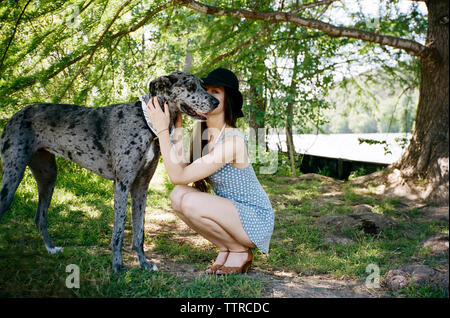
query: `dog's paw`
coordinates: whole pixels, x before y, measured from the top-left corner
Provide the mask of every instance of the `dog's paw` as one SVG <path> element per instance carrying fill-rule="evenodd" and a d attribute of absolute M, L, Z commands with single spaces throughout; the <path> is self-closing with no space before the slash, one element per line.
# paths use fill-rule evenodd
<path fill-rule="evenodd" d="M 121 274 L 127 271 L 128 269 L 129 268 L 125 266 L 122 264 L 113 264 L 113 270 L 115 274 Z"/>
<path fill-rule="evenodd" d="M 50 247 L 52 248 L 46 247 L 48 252 L 51 254 L 56 254 L 63 251 L 63 248 L 61 247 Z"/>
<path fill-rule="evenodd" d="M 158 268 L 154 263 L 150 262 L 145 262 L 141 264 L 141 268 L 149 271 L 158 271 Z"/>

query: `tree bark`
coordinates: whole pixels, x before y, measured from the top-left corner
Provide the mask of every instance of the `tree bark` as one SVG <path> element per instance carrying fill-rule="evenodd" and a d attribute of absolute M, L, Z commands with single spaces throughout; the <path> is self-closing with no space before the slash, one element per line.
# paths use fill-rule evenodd
<path fill-rule="evenodd" d="M 427 186 L 423 197 L 429 201 L 448 203 L 449 197 L 449 67 L 449 26 L 448 22 L 449 10 L 449 0 L 433 0 L 426 2 L 428 9 L 428 28 L 426 45 L 437 50 L 439 58 L 421 58 L 421 81 L 418 106 L 414 133 L 407 149 L 402 157 L 393 167 L 399 169 L 404 179 L 422 179 Z"/>
<path fill-rule="evenodd" d="M 251 102 L 251 107 L 249 107 L 249 119 L 250 135 L 250 139 L 255 141 L 255 145 L 257 148 L 260 142 L 264 143 L 264 134 L 259 135 L 260 129 L 264 129 L 265 123 L 264 115 L 266 111 L 266 99 L 262 95 L 260 88 L 259 91 L 256 83 L 259 81 L 252 79 L 249 85 L 249 98 Z"/>
<path fill-rule="evenodd" d="M 287 104 L 285 123 L 286 142 L 291 168 L 291 175 L 296 177 L 295 154 L 295 147 L 293 139 L 293 134 L 292 130 L 294 114 L 294 109 L 297 84 L 298 64 L 298 50 L 294 48 L 294 53 L 292 57 L 294 61 L 294 65 L 293 66 L 291 84 L 289 89 L 289 93 L 291 96 L 291 98 Z"/>

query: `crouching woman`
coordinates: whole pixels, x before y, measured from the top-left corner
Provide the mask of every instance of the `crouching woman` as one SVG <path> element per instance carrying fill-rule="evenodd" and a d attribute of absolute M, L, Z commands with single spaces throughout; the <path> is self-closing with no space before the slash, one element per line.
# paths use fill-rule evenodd
<path fill-rule="evenodd" d="M 242 108 L 243 99 L 239 89 L 239 82 L 234 73 L 226 69 L 220 68 L 211 72 L 203 81 L 208 92 L 220 101 L 218 107 L 208 114 L 206 121 L 201 123 L 200 134 L 196 134 L 201 141 L 201 149 L 208 149 L 207 153 L 194 160 L 194 150 L 191 142 L 190 160 L 189 164 L 173 158 L 179 158 L 178 151 L 182 152 L 182 139 L 177 137 L 173 148 L 168 129 L 170 118 L 166 104 L 163 112 L 156 98 L 151 99 L 147 106 L 147 112 L 158 133 L 161 152 L 166 170 L 171 181 L 177 185 L 170 194 L 173 209 L 188 226 L 216 246 L 219 252 L 214 262 L 208 269 L 207 273 L 224 274 L 243 273 L 249 269 L 253 259 L 252 248 L 257 248 L 267 254 L 274 225 L 274 213 L 268 197 L 256 176 L 251 163 L 246 139 L 236 128 L 237 117 L 243 117 Z M 175 128 L 181 128 L 181 114 L 176 121 Z M 207 185 L 211 186 L 215 194 L 207 193 Z M 200 138 L 207 134 L 208 139 Z M 194 187 L 187 186 L 194 182 Z"/>

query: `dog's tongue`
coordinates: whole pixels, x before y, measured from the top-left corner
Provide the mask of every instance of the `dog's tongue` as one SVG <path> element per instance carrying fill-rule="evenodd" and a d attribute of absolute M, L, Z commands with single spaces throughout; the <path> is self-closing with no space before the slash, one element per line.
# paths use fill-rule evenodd
<path fill-rule="evenodd" d="M 204 118 L 208 118 L 208 115 L 205 113 L 196 112 L 198 113 L 197 114 L 206 117 Z"/>

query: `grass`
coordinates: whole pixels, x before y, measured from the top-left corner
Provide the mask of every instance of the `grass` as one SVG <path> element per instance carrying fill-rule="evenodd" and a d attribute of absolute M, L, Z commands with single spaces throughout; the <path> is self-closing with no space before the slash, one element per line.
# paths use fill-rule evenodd
<path fill-rule="evenodd" d="M 37 204 L 37 191 L 34 179 L 28 168 L 11 207 L 0 222 L 0 297 L 248 297 L 263 297 L 268 285 L 267 281 L 250 275 L 219 277 L 191 273 L 205 270 L 217 252 L 212 245 L 185 227 L 172 211 L 168 194 L 172 187 L 161 163 L 150 185 L 147 203 L 146 240 L 147 254 L 160 264 L 175 264 L 177 271 L 146 272 L 138 268 L 135 253 L 124 253 L 124 261 L 129 267 L 128 271 L 119 276 L 112 273 L 109 245 L 113 226 L 113 203 L 112 182 L 101 178 L 69 162 L 58 159 L 58 178 L 48 217 L 49 231 L 55 245 L 65 247 L 62 254 L 48 255 L 33 220 Z M 282 271 L 301 273 L 302 276 L 323 274 L 365 281 L 367 264 L 379 265 L 381 276 L 387 271 L 409 264 L 421 263 L 435 267 L 448 267 L 448 255 L 434 256 L 419 244 L 426 238 L 437 233 L 448 233 L 448 223 L 423 220 L 418 209 L 404 210 L 399 199 L 378 197 L 370 191 L 362 195 L 354 185 L 345 182 L 336 184 L 327 179 L 302 180 L 281 175 L 260 175 L 259 178 L 273 205 L 276 217 L 269 255 L 256 252 L 253 266 L 265 272 Z M 358 231 L 349 231 L 344 234 L 352 241 L 348 246 L 323 242 L 327 231 L 314 224 L 318 216 L 330 214 L 348 214 L 356 204 L 370 204 L 375 212 L 387 215 L 397 221 L 398 227 L 375 236 Z M 410 286 L 392 295 L 396 297 L 443 297 L 443 292 L 429 287 Z M 65 267 L 74 263 L 80 268 L 80 289 L 68 289 L 65 284 L 68 274 Z M 132 225 L 130 206 L 127 213 L 124 248 L 128 248 L 131 242 Z M 334 190 L 341 204 L 323 199 Z"/>

